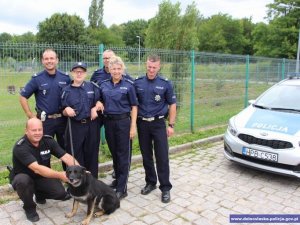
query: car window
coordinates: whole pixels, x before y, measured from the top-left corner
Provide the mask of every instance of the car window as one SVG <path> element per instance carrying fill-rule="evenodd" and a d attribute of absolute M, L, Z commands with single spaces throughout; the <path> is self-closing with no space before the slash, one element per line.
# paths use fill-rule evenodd
<path fill-rule="evenodd" d="M 268 108 L 276 108 L 291 109 L 300 110 L 300 86 L 290 85 L 276 85 L 278 86 L 274 86 L 268 90 L 262 95 L 258 98 L 255 104 L 258 105 Z"/>

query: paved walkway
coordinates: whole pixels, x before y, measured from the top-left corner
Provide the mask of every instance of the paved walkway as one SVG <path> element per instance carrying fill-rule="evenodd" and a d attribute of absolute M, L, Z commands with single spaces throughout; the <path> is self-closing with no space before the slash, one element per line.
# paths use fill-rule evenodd
<path fill-rule="evenodd" d="M 171 224 L 175 225 L 194 224 L 204 225 L 209 224 L 229 224 L 229 214 L 268 214 L 272 213 L 295 214 L 300 212 L 300 196 L 299 183 L 296 179 L 279 176 L 245 168 L 227 161 L 223 155 L 223 143 L 219 142 L 209 147 L 200 147 L 187 153 L 171 156 L 171 180 L 174 187 L 171 192 L 172 201 L 166 205 L 160 201 L 161 192 L 157 189 L 148 195 L 144 196 L 140 194 L 140 190 L 144 185 L 144 172 L 142 167 L 136 167 L 131 170 L 128 186 L 128 197 L 121 201 L 121 208 L 111 215 L 92 219 L 90 224 L 118 225 L 125 224 L 136 225 L 151 224 L 158 225 Z M 64 202 L 51 200 L 47 200 L 47 204 L 37 206 L 41 220 L 35 224 L 48 225 L 79 224 L 85 215 L 86 207 L 81 204 L 80 209 L 76 216 L 69 220 L 64 215 L 71 210 L 72 200 Z M 0 206 L 0 224 L 10 225 L 31 224 L 26 218 L 22 208 L 22 203 L 18 200 Z M 108 184 L 111 180 L 110 174 L 102 180 Z"/>

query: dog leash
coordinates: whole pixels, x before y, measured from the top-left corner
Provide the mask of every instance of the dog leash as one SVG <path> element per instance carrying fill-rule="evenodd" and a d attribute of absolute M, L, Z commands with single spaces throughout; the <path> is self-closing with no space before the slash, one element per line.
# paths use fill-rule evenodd
<path fill-rule="evenodd" d="M 72 133 L 71 124 L 71 120 L 69 116 L 68 118 L 68 127 L 69 131 L 70 141 L 71 153 L 73 157 L 73 160 L 75 166 L 75 160 L 74 151 L 73 144 Z"/>

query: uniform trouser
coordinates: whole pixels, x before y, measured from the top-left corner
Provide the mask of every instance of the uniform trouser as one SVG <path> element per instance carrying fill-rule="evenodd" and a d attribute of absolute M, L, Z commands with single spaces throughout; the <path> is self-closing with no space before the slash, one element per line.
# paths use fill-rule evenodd
<path fill-rule="evenodd" d="M 100 136 L 100 132 L 99 125 L 97 120 L 89 120 L 88 118 L 86 123 L 82 123 L 79 121 L 75 121 L 70 118 L 71 123 L 73 148 L 74 152 L 74 156 L 81 166 L 85 167 L 95 178 L 98 178 L 98 158 L 99 150 Z M 65 137 L 66 141 L 66 151 L 72 155 L 70 137 L 69 126 L 67 126 Z"/>
<path fill-rule="evenodd" d="M 47 118 L 43 123 L 43 131 L 44 135 L 49 135 L 53 137 L 56 137 L 56 139 L 59 145 L 64 149 L 65 149 L 64 136 L 67 123 L 67 121 L 66 117 L 58 117 L 60 118 L 53 119 Z"/>
<path fill-rule="evenodd" d="M 105 134 L 108 146 L 112 156 L 113 161 L 113 165 L 116 176 L 117 184 L 116 191 L 124 193 L 127 192 L 127 183 L 130 169 L 131 159 L 131 155 L 132 143 L 130 139 L 130 129 L 131 121 L 129 117 L 124 119 L 116 120 L 105 119 L 104 122 L 105 130 Z"/>
<path fill-rule="evenodd" d="M 143 159 L 143 164 L 145 171 L 145 180 L 147 184 L 156 185 L 157 181 L 157 176 L 159 181 L 160 185 L 159 187 L 161 191 L 169 191 L 172 187 L 170 180 L 169 157 L 169 153 L 168 140 L 166 130 L 165 119 L 157 119 L 151 122 L 145 121 L 138 119 L 137 123 L 138 135 L 139 143 Z M 157 175 L 155 169 L 153 155 L 153 144 L 156 163 Z"/>
<path fill-rule="evenodd" d="M 59 179 L 45 178 L 44 177 L 33 179 L 29 175 L 22 173 L 15 175 L 12 184 L 13 188 L 16 190 L 18 195 L 25 205 L 23 207 L 25 211 L 30 210 L 36 210 L 36 204 L 33 200 L 33 196 L 35 193 L 36 198 L 41 199 L 50 199 L 61 200 L 65 198 L 66 192 L 62 184 Z"/>

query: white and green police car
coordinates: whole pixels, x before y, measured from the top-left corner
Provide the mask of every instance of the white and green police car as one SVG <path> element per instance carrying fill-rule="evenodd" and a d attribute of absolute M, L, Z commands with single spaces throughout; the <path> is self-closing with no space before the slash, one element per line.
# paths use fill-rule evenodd
<path fill-rule="evenodd" d="M 274 85 L 270 88 L 254 101 L 250 101 L 250 105 L 239 113 L 231 118 L 229 122 L 228 128 L 224 136 L 224 153 L 226 158 L 235 162 L 251 167 L 262 170 L 289 176 L 300 177 L 300 77 L 291 77 Z"/>

